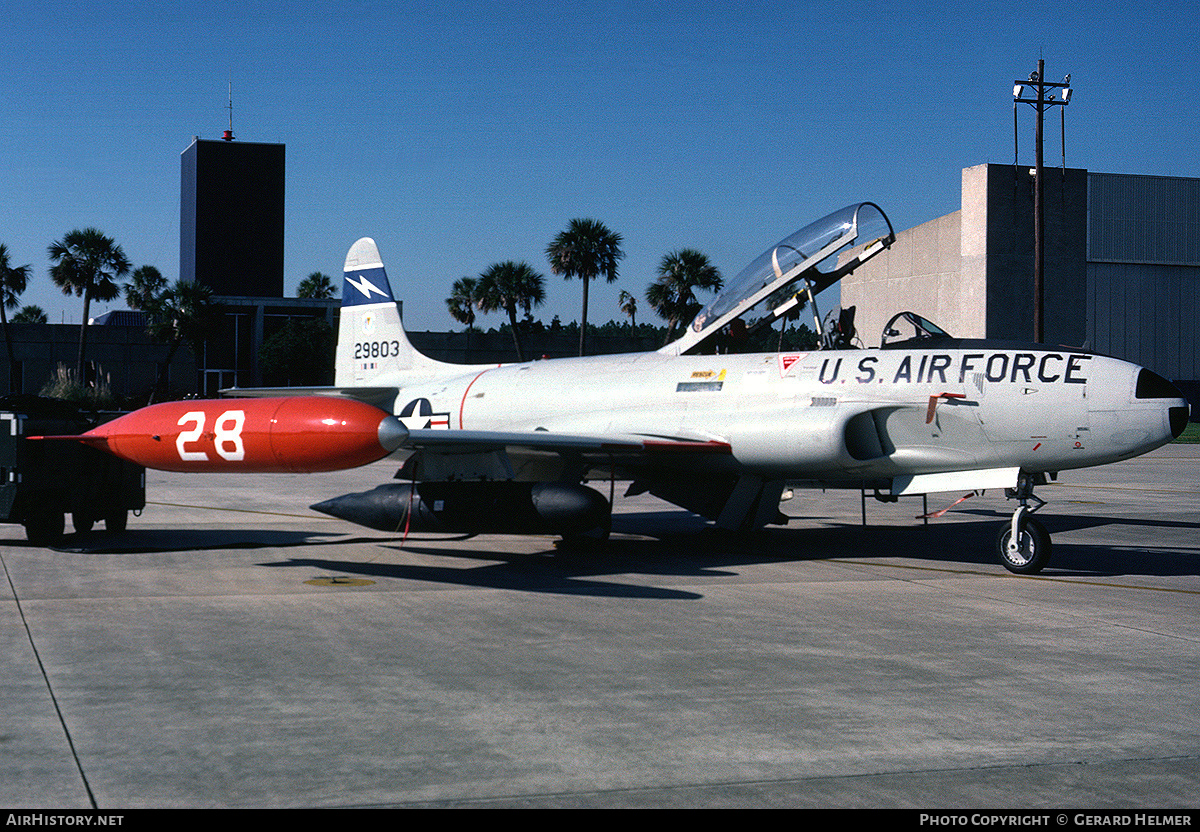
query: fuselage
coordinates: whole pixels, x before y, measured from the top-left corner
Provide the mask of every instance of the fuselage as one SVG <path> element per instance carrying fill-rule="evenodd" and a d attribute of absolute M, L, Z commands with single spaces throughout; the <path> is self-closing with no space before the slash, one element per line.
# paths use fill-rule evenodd
<path fill-rule="evenodd" d="M 843 481 L 954 471 L 1013 468 L 1032 473 L 1087 467 L 1136 456 L 1172 440 L 1187 420 L 1187 405 L 1172 385 L 1149 371 L 1118 359 L 1057 347 L 957 342 L 947 347 L 682 356 L 646 353 L 539 361 L 495 367 L 472 367 L 433 378 L 397 380 L 396 414 L 411 428 L 635 435 L 728 443 L 731 459 L 712 462 L 774 478 Z"/>

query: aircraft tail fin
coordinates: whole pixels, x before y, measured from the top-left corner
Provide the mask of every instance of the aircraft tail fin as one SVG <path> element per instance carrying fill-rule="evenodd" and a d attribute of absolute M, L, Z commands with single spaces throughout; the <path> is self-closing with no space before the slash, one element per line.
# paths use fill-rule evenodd
<path fill-rule="evenodd" d="M 439 375 L 455 369 L 455 365 L 439 362 L 418 352 L 409 341 L 375 241 L 365 236 L 354 243 L 346 256 L 336 359 L 335 386 L 340 387 L 398 386 L 400 375 Z"/>

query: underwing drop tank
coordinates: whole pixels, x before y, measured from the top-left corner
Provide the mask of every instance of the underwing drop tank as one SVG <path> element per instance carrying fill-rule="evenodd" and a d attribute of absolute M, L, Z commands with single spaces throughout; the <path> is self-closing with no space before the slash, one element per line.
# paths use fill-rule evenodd
<path fill-rule="evenodd" d="M 593 489 L 575 483 L 502 481 L 498 482 L 433 482 L 384 484 L 369 491 L 344 495 L 312 505 L 313 510 L 376 530 L 398 533 L 407 531 L 424 532 L 573 535 L 587 532 L 607 524 L 610 508 L 608 500 Z"/>

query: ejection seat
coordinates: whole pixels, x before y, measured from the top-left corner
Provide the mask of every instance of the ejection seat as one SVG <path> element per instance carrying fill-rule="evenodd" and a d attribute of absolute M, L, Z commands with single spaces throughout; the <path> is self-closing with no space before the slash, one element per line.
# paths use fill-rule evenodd
<path fill-rule="evenodd" d="M 831 309 L 825 319 L 822 331 L 822 349 L 831 350 L 838 350 L 853 349 L 857 333 L 854 324 L 856 307 L 852 306 L 844 309 L 840 308 Z"/>

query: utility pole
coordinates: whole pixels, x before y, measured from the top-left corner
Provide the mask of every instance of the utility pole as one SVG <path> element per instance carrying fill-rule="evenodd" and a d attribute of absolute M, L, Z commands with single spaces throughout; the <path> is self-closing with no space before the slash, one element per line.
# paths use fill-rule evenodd
<path fill-rule="evenodd" d="M 1071 98 L 1070 77 L 1069 73 L 1062 82 L 1045 82 L 1044 77 L 1044 60 L 1039 58 L 1037 70 L 1030 75 L 1028 81 L 1014 80 L 1014 143 L 1016 143 L 1016 106 L 1018 102 L 1030 104 L 1036 111 L 1036 123 L 1035 132 L 1036 154 L 1034 208 L 1035 242 L 1034 275 L 1034 328 L 1035 340 L 1039 343 L 1044 341 L 1044 228 L 1043 195 L 1043 122 L 1046 109 L 1052 106 L 1066 106 Z M 1024 98 L 1025 84 L 1030 84 L 1031 92 L 1036 93 L 1036 98 Z M 1047 89 L 1052 97 L 1059 88 L 1061 92 L 1060 98 L 1047 97 Z M 1064 119 L 1064 148 L 1063 152 L 1065 176 L 1065 123 Z"/>

